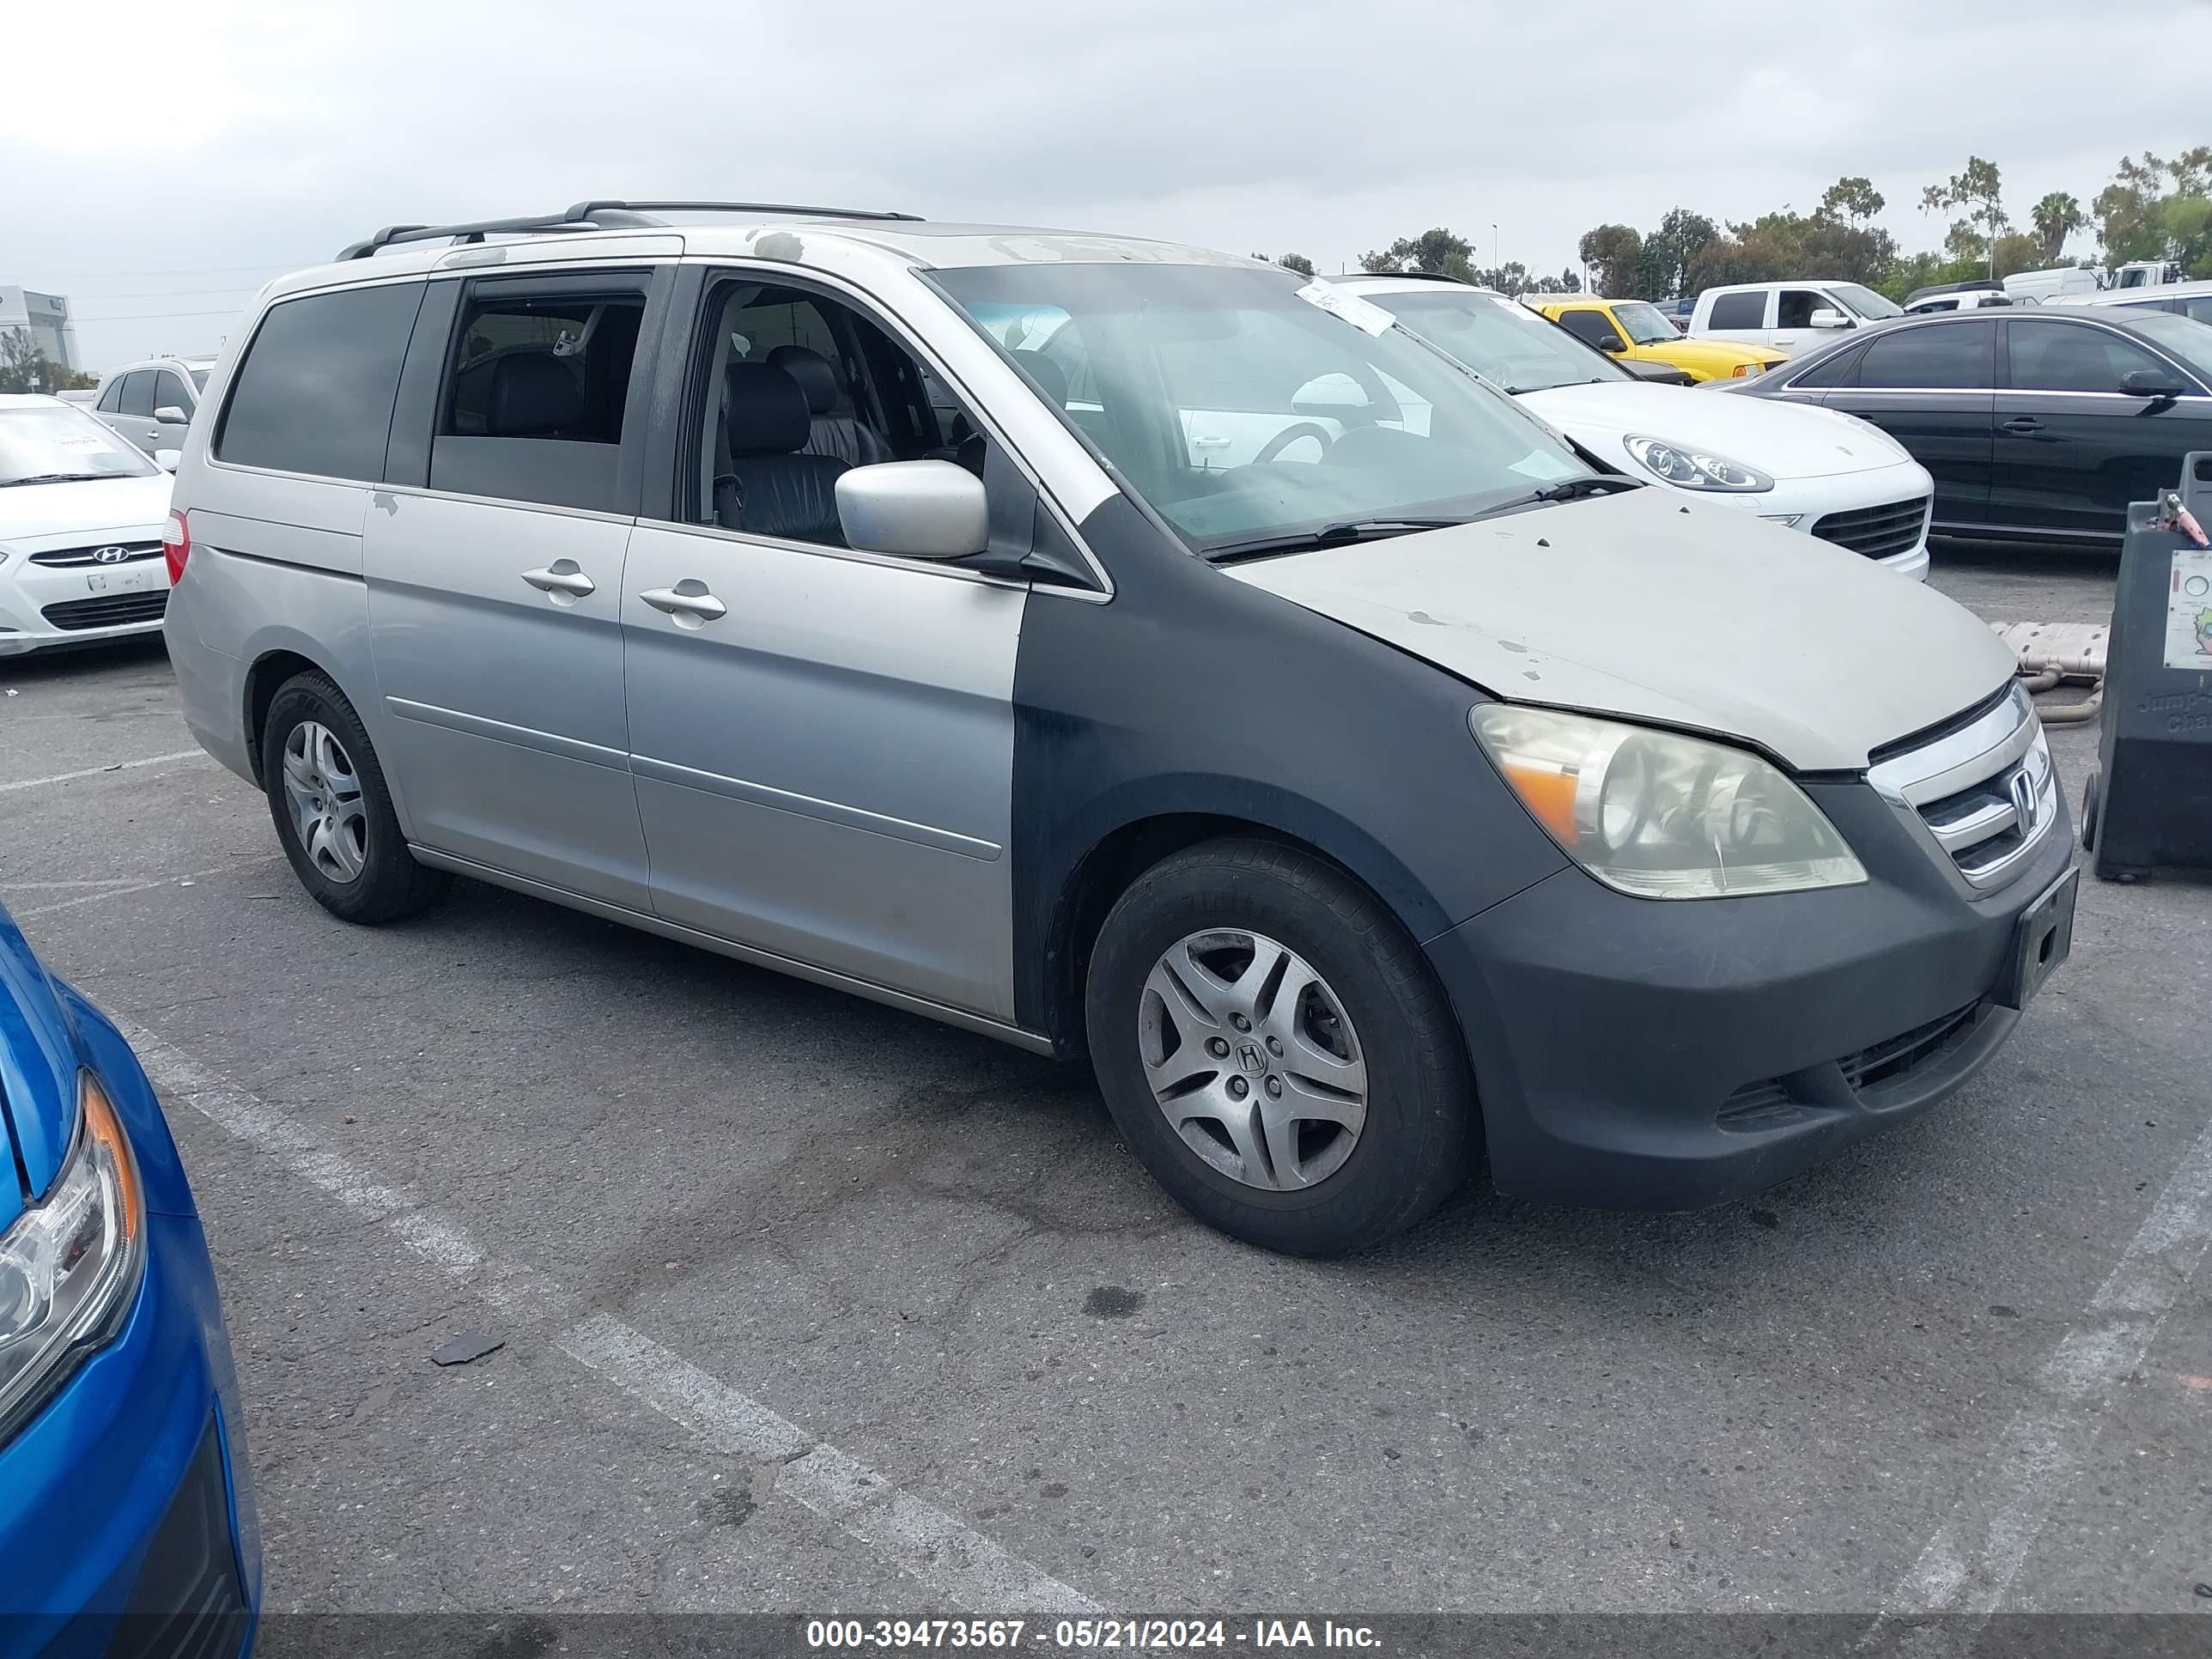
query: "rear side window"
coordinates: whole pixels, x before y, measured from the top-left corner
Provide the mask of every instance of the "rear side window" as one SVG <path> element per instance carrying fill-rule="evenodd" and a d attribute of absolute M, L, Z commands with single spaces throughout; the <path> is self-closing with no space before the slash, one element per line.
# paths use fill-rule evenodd
<path fill-rule="evenodd" d="M 2184 314 L 2198 322 L 2212 323 L 2212 295 L 2185 299 L 2182 303 Z"/>
<path fill-rule="evenodd" d="M 215 443 L 216 456 L 225 462 L 344 479 L 374 481 L 381 477 L 398 380 L 424 285 L 410 283 L 314 295 L 279 303 L 268 312 L 233 380 L 233 387 Z"/>
<path fill-rule="evenodd" d="M 2137 369 L 2160 370 L 2163 366 L 2154 356 L 2115 332 L 2089 325 L 2016 319 L 2010 325 L 2008 347 L 2012 389 L 2092 392 L 2117 392 L 2125 374 Z"/>
<path fill-rule="evenodd" d="M 646 298 L 641 288 L 626 288 L 618 278 L 606 291 L 533 294 L 502 288 L 469 297 L 454 335 L 431 449 L 429 482 L 434 489 L 504 500 L 612 511 L 617 497 L 620 448 Z"/>
<path fill-rule="evenodd" d="M 125 377 L 119 410 L 124 416 L 151 418 L 154 408 L 154 372 L 140 370 L 132 372 Z"/>
<path fill-rule="evenodd" d="M 1743 292 L 1721 295 L 1716 297 L 1706 327 L 1717 329 L 1749 329 L 1763 326 L 1766 296 L 1764 292 Z"/>
<path fill-rule="evenodd" d="M 1908 329 L 1880 337 L 1869 343 L 1860 361 L 1856 383 L 1862 388 L 1905 388 L 1927 390 L 1985 390 L 1992 385 L 1993 325 L 1984 322 L 1961 321 Z"/>

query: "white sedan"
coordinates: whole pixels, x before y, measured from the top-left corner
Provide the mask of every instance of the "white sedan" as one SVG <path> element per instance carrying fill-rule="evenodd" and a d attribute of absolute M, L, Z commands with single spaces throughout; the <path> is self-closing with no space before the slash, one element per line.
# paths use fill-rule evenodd
<path fill-rule="evenodd" d="M 53 397 L 0 394 L 0 658 L 155 632 L 161 628 L 171 582 L 162 550 L 172 482 L 169 474 L 82 410 Z"/>
<path fill-rule="evenodd" d="M 1869 423 L 1837 411 L 1644 382 L 1525 307 L 1493 292 L 1446 280 L 1399 276 L 1331 279 L 1331 286 L 1356 294 L 1514 396 L 1549 424 L 1626 476 L 1657 482 L 1730 505 L 1870 558 L 1916 580 L 1924 580 L 1929 564 L 1926 541 L 1933 488 L 1929 474 L 1890 437 Z"/>

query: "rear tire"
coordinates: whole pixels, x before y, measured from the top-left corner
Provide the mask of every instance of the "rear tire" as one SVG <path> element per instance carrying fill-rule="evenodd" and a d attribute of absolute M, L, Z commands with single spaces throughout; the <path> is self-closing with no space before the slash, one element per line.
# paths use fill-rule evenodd
<path fill-rule="evenodd" d="M 1473 1081 L 1459 1029 L 1424 956 L 1376 899 L 1334 867 L 1308 854 L 1261 840 L 1231 839 L 1206 842 L 1166 858 L 1135 879 L 1106 916 L 1089 967 L 1085 1007 L 1089 1048 L 1105 1100 L 1127 1141 L 1158 1182 L 1200 1220 L 1268 1249 L 1309 1256 L 1341 1255 L 1377 1244 L 1431 1213 L 1470 1173 L 1478 1140 Z"/>
<path fill-rule="evenodd" d="M 297 675 L 280 687 L 270 705 L 263 729 L 261 751 L 264 788 L 280 841 L 302 886 L 326 909 L 341 919 L 365 925 L 382 924 L 418 913 L 444 896 L 453 884 L 451 873 L 422 866 L 409 853 L 377 757 L 357 713 L 327 676 L 312 672 Z"/>

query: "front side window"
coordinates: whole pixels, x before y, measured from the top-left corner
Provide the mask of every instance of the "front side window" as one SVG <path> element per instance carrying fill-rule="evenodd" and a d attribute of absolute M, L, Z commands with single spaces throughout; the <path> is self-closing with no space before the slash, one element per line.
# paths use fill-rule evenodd
<path fill-rule="evenodd" d="M 2212 295 L 2188 298 L 2182 302 L 2184 316 L 2201 323 L 2212 323 Z"/>
<path fill-rule="evenodd" d="M 401 370 L 424 284 L 404 283 L 313 295 L 279 302 L 269 309 L 232 380 L 232 389 L 215 441 L 216 457 L 228 463 L 359 481 L 380 479 Z"/>
<path fill-rule="evenodd" d="M 1377 295 L 1376 301 L 1411 328 L 1509 392 L 1517 393 L 1564 386 L 1630 380 L 1632 376 L 1559 326 L 1518 302 L 1500 301 L 1469 291 L 1437 290 Z"/>
<path fill-rule="evenodd" d="M 1563 312 L 1558 319 L 1559 325 L 1577 338 L 1595 347 L 1609 337 L 1619 338 L 1619 332 L 1610 317 L 1605 312 L 1587 308 L 1578 308 Z"/>
<path fill-rule="evenodd" d="M 1622 301 L 1613 307 L 1613 317 L 1632 344 L 1648 345 L 1677 341 L 1680 334 L 1656 307 L 1645 301 Z"/>
<path fill-rule="evenodd" d="M 165 370 L 156 373 L 154 395 L 154 406 L 156 410 L 170 407 L 189 416 L 192 405 L 192 400 L 185 390 L 182 379 L 175 373 Z"/>
<path fill-rule="evenodd" d="M 1796 374 L 1789 382 L 1791 386 L 1808 389 L 1839 386 L 1848 383 L 1861 349 L 1854 345 L 1838 349 Z"/>
<path fill-rule="evenodd" d="M 64 404 L 37 402 L 0 406 L 0 489 L 41 483 L 147 475 L 156 470 L 134 446 L 122 440 L 102 423 L 80 410 Z"/>
<path fill-rule="evenodd" d="M 1828 296 L 1815 290 L 1802 289 L 1787 289 L 1780 291 L 1777 297 L 1776 325 L 1777 328 L 1802 330 L 1811 327 L 1814 310 L 1836 308 Z"/>
<path fill-rule="evenodd" d="M 1856 384 L 1862 388 L 1893 388 L 1923 390 L 1983 390 L 1990 387 L 1994 325 L 1989 323 L 1963 320 L 1901 330 L 1874 339 L 1861 359 Z"/>
<path fill-rule="evenodd" d="M 2150 342 L 2192 371 L 2202 384 L 2212 385 L 2212 333 L 2208 333 L 2203 324 L 2212 321 L 2212 295 L 2190 302 L 2200 307 L 2195 314 L 2203 321 L 2191 321 L 2190 318 L 2164 312 L 2130 318 L 2135 327 Z"/>
<path fill-rule="evenodd" d="M 1766 295 L 1762 290 L 1725 294 L 1716 296 L 1707 325 L 1711 329 L 1745 330 L 1763 327 Z"/>
<path fill-rule="evenodd" d="M 2087 392 L 2118 392 L 2125 374 L 2136 370 L 2160 370 L 2162 367 L 2153 355 L 2116 332 L 2099 327 L 2053 321 L 2014 319 L 2009 328 L 2008 354 L 2012 389 Z"/>
<path fill-rule="evenodd" d="M 1884 296 L 1860 284 L 1844 283 L 1832 285 L 1826 291 L 1847 311 L 1869 320 L 1893 318 L 1904 314 L 1901 307 Z"/>
<path fill-rule="evenodd" d="M 1214 556 L 1265 552 L 1308 537 L 1330 540 L 1467 520 L 1531 500 L 1538 489 L 1589 470 L 1547 428 L 1370 303 L 1317 284 L 1316 293 L 1343 302 L 1350 314 L 1334 314 L 1272 272 L 1226 266 L 1038 263 L 936 270 L 930 277 L 994 342 L 991 324 L 1012 306 L 1055 319 L 1048 345 L 1065 352 L 1079 339 L 1098 408 L 1090 421 L 1061 406 L 1124 478 L 1197 553 Z"/>

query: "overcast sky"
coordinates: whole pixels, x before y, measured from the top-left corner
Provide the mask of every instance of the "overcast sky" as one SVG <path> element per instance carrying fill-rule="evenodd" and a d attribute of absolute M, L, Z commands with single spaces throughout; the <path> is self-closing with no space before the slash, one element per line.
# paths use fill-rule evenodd
<path fill-rule="evenodd" d="M 1303 251 L 1328 273 L 1369 249 L 1440 222 L 1537 270 L 1566 266 L 1582 231 L 1608 220 L 1649 228 L 1676 203 L 1724 220 L 1790 204 L 1807 211 L 1839 174 L 1867 174 L 1890 201 L 1883 221 L 1908 249 L 1937 245 L 1944 226 L 1917 210 L 1919 191 L 1978 153 L 1998 162 L 2014 218 L 2051 188 L 2092 198 L 2124 152 L 2172 152 L 2211 138 L 2200 75 L 2212 27 L 2208 0 L 2010 0 L 2003 7 L 1867 0 L 1819 8 L 1758 0 L 1577 0 L 1572 6 L 1336 0 L 833 1 L 811 5 L 585 0 L 319 0 L 319 4 L 106 0 L 53 14 L 41 71 L 12 76 L 0 111 L 6 182 L 0 277 L 70 296 L 81 362 L 94 368 L 146 352 L 212 349 L 259 283 L 385 223 L 548 211 L 584 197 L 697 196 L 890 206 L 924 215 L 1156 234 L 1244 252 Z"/>

